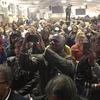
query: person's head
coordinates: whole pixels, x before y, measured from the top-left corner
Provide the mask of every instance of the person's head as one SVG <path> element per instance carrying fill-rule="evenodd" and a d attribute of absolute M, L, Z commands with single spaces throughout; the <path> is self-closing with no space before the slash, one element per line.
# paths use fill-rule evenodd
<path fill-rule="evenodd" d="M 77 32 L 78 31 L 78 27 L 74 25 L 73 27 L 72 25 L 72 30 L 73 32 Z"/>
<path fill-rule="evenodd" d="M 79 45 L 83 44 L 83 41 L 85 37 L 85 33 L 83 31 L 79 31 L 76 36 L 76 43 L 81 44 Z"/>
<path fill-rule="evenodd" d="M 22 25 L 20 25 L 18 29 L 19 29 L 20 32 L 23 32 L 24 30 L 24 26 Z"/>
<path fill-rule="evenodd" d="M 45 40 L 49 39 L 49 31 L 45 29 L 46 30 L 43 30 L 41 31 L 42 39 Z"/>
<path fill-rule="evenodd" d="M 62 28 L 65 33 L 68 33 L 68 26 L 65 24 L 63 24 Z"/>
<path fill-rule="evenodd" d="M 10 36 L 10 44 L 13 48 L 14 46 L 16 42 L 16 40 L 17 42 L 20 37 L 21 39 L 21 35 L 20 31 L 14 31 L 16 32 L 12 32 L 12 34 Z"/>
<path fill-rule="evenodd" d="M 6 97 L 9 91 L 11 84 L 12 80 L 13 76 L 12 78 L 12 73 L 10 67 L 5 66 L 7 65 L 2 64 L 1 66 L 0 64 L 0 100 L 6 100 L 4 98 Z"/>
<path fill-rule="evenodd" d="M 63 50 L 65 45 L 65 39 L 63 35 L 57 34 L 53 34 L 55 35 L 51 35 L 49 38 L 50 42 L 50 45 L 51 49 L 55 51 L 55 52 L 59 52 Z"/>
<path fill-rule="evenodd" d="M 76 100 L 77 94 L 76 87 L 72 79 L 69 77 L 65 75 L 59 75 L 50 80 L 46 87 L 46 91 L 48 99 L 49 100 Z"/>
<path fill-rule="evenodd" d="M 16 57 L 19 57 L 20 55 L 21 48 L 23 41 L 23 39 L 18 39 L 20 40 L 16 42 L 15 45 L 15 49 L 14 50 Z"/>
<path fill-rule="evenodd" d="M 80 22 L 80 27 L 84 28 L 85 26 L 85 22 L 83 21 Z"/>
<path fill-rule="evenodd" d="M 32 26 L 28 28 L 28 32 L 30 32 L 32 34 L 36 34 L 36 28 Z"/>

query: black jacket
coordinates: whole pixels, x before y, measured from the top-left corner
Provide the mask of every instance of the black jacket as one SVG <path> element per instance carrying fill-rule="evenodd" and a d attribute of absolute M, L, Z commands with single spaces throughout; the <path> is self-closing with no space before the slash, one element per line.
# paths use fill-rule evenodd
<path fill-rule="evenodd" d="M 10 97 L 9 96 L 8 100 L 28 100 L 26 99 L 20 95 L 13 92 L 11 92 Z"/>
<path fill-rule="evenodd" d="M 27 55 L 24 55 L 22 56 L 21 57 L 21 58 L 17 60 L 16 57 L 9 57 L 7 60 L 8 66 L 12 68 L 11 69 L 13 74 L 13 78 L 12 85 L 11 85 L 13 90 L 15 90 L 20 94 L 24 96 L 31 93 L 32 90 L 35 86 L 36 88 L 36 86 L 38 82 L 39 77 L 38 75 L 36 62 L 35 60 L 32 62 L 28 61 Z M 24 56 L 25 57 L 25 61 L 23 57 Z M 34 66 L 31 66 L 32 65 Z"/>
<path fill-rule="evenodd" d="M 27 93 L 33 90 L 34 90 L 35 87 L 36 89 L 37 95 L 39 95 L 40 93 L 40 95 L 45 93 L 45 87 L 50 79 L 59 73 L 61 74 L 62 73 L 67 75 L 71 77 L 72 78 L 74 78 L 74 70 L 75 66 L 72 59 L 70 58 L 72 57 L 67 57 L 67 54 L 66 57 L 62 57 L 53 51 L 48 49 L 45 53 L 46 54 L 39 54 L 31 55 L 24 53 L 21 54 L 20 58 L 19 63 L 17 62 L 19 66 L 19 69 L 18 66 L 14 69 L 13 68 L 14 74 L 15 80 L 14 80 L 18 90 L 16 91 L 22 91 L 19 93 L 23 94 Z M 18 65 L 17 64 L 13 62 L 15 61 L 11 61 L 11 65 L 8 65 L 13 67 L 14 65 Z M 35 77 L 36 74 L 34 73 L 38 72 L 38 76 L 37 76 L 38 78 Z M 36 81 L 33 80 L 36 79 Z M 37 87 L 38 85 L 38 89 Z M 18 88 L 19 86 L 19 90 Z"/>
<path fill-rule="evenodd" d="M 77 67 L 77 70 L 75 80 L 79 95 L 86 96 L 90 96 L 91 86 L 93 84 L 98 83 L 98 78 L 99 78 L 97 73 L 95 73 L 97 68 L 96 67 L 95 65 L 91 66 L 88 61 L 88 56 L 84 55 L 80 61 Z"/>

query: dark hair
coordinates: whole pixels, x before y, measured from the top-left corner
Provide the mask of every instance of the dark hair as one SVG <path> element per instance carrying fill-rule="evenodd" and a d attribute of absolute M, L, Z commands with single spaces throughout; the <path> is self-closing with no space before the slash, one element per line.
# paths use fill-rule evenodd
<path fill-rule="evenodd" d="M 12 72 L 10 68 L 11 67 L 9 67 L 5 64 L 0 64 L 0 72 L 3 73 L 3 74 L 5 78 L 5 80 L 10 86 L 13 78 Z"/>
<path fill-rule="evenodd" d="M 24 40 L 23 38 L 19 38 L 16 42 L 14 46 L 16 46 L 18 44 L 22 45 Z"/>
<path fill-rule="evenodd" d="M 46 90 L 47 96 L 54 96 L 60 99 L 61 100 L 76 100 L 76 95 L 77 97 L 76 93 L 77 95 L 76 88 L 76 87 L 72 79 L 69 77 L 65 75 L 59 75 L 50 80 L 46 87 Z"/>
<path fill-rule="evenodd" d="M 13 45 L 19 40 L 19 38 L 21 38 L 21 33 L 19 31 L 14 31 L 14 32 L 12 32 L 12 34 L 10 35 L 10 44 Z M 14 41 L 12 42 L 12 39 L 14 39 Z M 14 42 L 14 43 L 13 43 Z"/>
<path fill-rule="evenodd" d="M 100 35 L 97 35 L 96 38 L 96 44 L 99 44 L 100 42 Z"/>

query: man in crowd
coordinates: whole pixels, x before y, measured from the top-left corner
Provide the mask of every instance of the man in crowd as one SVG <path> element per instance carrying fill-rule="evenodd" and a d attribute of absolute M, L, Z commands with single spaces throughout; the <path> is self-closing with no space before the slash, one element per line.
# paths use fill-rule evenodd
<path fill-rule="evenodd" d="M 39 95 L 43 95 L 45 90 L 45 87 L 49 80 L 55 76 L 55 75 L 62 74 L 62 73 L 67 75 L 72 78 L 74 78 L 74 69 L 75 67 L 74 62 L 72 58 L 73 57 L 69 57 L 66 52 L 64 48 L 65 44 L 65 39 L 62 35 L 58 34 L 54 34 L 50 39 L 51 43 L 50 41 L 50 46 L 46 48 L 44 54 L 37 54 L 33 55 L 28 53 L 28 48 L 26 48 L 26 43 L 28 42 L 27 39 L 29 37 L 26 37 L 24 41 L 17 51 L 17 54 L 19 50 L 20 55 L 19 53 L 19 58 L 18 62 L 14 64 L 14 61 L 11 61 L 10 64 L 10 66 L 11 64 L 13 69 L 13 66 L 18 64 L 21 69 L 21 72 L 18 67 L 19 66 L 16 66 L 17 70 L 17 72 L 20 72 L 16 74 L 18 75 L 16 76 L 19 76 L 19 78 L 16 79 L 21 79 L 20 78 L 20 74 L 23 76 L 21 77 L 25 76 L 24 77 L 26 82 L 26 75 L 29 79 L 23 86 L 25 87 L 22 89 L 26 90 L 29 89 L 29 86 L 27 89 L 25 88 L 30 85 L 27 84 L 31 83 L 32 87 L 30 89 L 32 90 L 36 85 L 33 86 L 31 81 L 35 78 L 34 77 L 30 77 L 31 75 L 34 76 L 35 73 L 38 72 L 39 78 L 41 80 L 38 80 L 39 86 L 41 88 L 38 88 L 36 87 L 39 93 L 37 96 Z M 24 72 L 26 73 L 22 74 L 20 73 Z M 14 75 L 16 73 L 15 71 Z M 20 82 L 18 80 L 16 81 Z M 34 90 L 33 93 L 34 95 Z"/>
<path fill-rule="evenodd" d="M 55 77 L 49 81 L 46 87 L 46 91 L 48 99 L 49 100 L 79 100 L 77 95 L 76 88 L 75 84 L 71 78 L 65 75 L 59 75 Z"/>
<path fill-rule="evenodd" d="M 0 65 L 0 100 L 26 100 L 26 99 L 18 94 L 16 94 L 16 93 L 12 91 L 11 86 L 12 80 L 13 78 L 12 73 L 10 68 L 5 65 Z"/>

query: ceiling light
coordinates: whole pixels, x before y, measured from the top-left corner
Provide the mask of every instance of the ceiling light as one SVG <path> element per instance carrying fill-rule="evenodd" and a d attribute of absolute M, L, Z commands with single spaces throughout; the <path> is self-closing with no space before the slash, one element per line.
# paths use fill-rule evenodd
<path fill-rule="evenodd" d="M 29 8 L 29 12 L 35 12 L 36 10 L 36 8 Z"/>
<path fill-rule="evenodd" d="M 95 7 L 99 7 L 100 9 L 100 4 L 99 4 Z"/>
<path fill-rule="evenodd" d="M 82 5 L 87 5 L 87 3 L 85 3 Z"/>
<path fill-rule="evenodd" d="M 62 0 L 61 3 L 67 3 L 67 1 L 66 0 Z"/>
<path fill-rule="evenodd" d="M 39 1 L 34 1 L 34 4 L 39 4 Z"/>
<path fill-rule="evenodd" d="M 85 0 L 89 2 L 94 1 L 92 0 Z"/>

